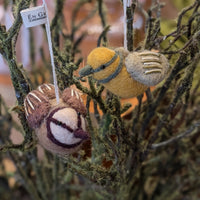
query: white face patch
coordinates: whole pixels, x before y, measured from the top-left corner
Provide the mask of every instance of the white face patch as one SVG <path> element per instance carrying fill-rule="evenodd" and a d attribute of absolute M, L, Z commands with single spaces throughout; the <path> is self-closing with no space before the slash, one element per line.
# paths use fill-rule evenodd
<path fill-rule="evenodd" d="M 74 130 L 77 129 L 77 114 L 75 110 L 71 108 L 66 108 L 59 110 L 55 113 L 54 114 L 52 117 L 57 120 L 65 124 L 70 127 L 70 128 Z"/>
<path fill-rule="evenodd" d="M 52 122 L 51 121 L 50 126 L 51 130 L 53 135 L 55 139 L 64 144 L 71 145 L 71 144 L 75 144 L 81 141 L 81 139 L 79 138 L 75 138 L 73 134 L 73 133 L 70 132 L 66 129 L 60 126 L 55 124 Z"/>
<path fill-rule="evenodd" d="M 75 110 L 71 108 L 65 108 L 60 110 L 59 110 L 53 114 L 52 118 L 56 120 L 58 122 L 56 123 L 52 121 L 50 123 L 51 134 L 52 133 L 55 139 L 62 143 L 70 145 L 71 144 L 75 144 L 81 141 L 81 139 L 79 138 L 75 138 L 72 131 L 75 131 L 78 127 L 78 121 L 77 114 Z M 83 118 L 82 120 L 83 128 L 85 128 L 85 123 Z M 61 124 L 63 125 L 59 125 L 59 122 L 63 123 Z M 68 126 L 71 130 L 71 131 L 67 128 Z M 64 127 L 65 126 L 67 127 Z"/>

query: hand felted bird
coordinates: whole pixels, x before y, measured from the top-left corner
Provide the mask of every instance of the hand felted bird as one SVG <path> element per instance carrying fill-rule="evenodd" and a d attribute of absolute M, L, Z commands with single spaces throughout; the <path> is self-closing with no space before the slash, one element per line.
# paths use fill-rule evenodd
<path fill-rule="evenodd" d="M 149 86 L 153 86 L 157 84 L 163 80 L 169 69 L 169 65 L 167 60 L 164 55 L 152 51 L 146 50 L 139 52 L 130 52 L 121 47 L 113 50 L 105 47 L 98 47 L 91 51 L 87 58 L 87 65 L 79 71 L 80 77 L 91 75 L 100 83 L 104 85 L 109 91 L 123 98 L 129 98 L 137 96 L 145 92 Z"/>
<path fill-rule="evenodd" d="M 86 131 L 86 126 L 84 118 L 86 114 L 86 109 L 78 92 L 70 88 L 66 88 L 63 92 L 58 104 L 55 95 L 55 87 L 51 84 L 43 84 L 35 90 L 31 91 L 26 97 L 24 101 L 24 105 L 25 113 L 29 126 L 34 129 L 37 136 L 40 144 L 47 150 L 51 152 L 56 154 L 63 155 L 70 154 L 75 152 L 79 149 L 83 142 L 89 139 L 89 135 Z"/>

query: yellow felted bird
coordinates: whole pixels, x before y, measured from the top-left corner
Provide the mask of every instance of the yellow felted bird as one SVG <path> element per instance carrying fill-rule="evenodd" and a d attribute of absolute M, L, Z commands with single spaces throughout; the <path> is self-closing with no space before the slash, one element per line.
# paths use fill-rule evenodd
<path fill-rule="evenodd" d="M 139 52 L 130 52 L 121 47 L 114 50 L 104 47 L 98 47 L 91 51 L 87 58 L 87 65 L 79 71 L 80 76 L 83 77 L 92 74 L 94 78 L 100 83 L 104 85 L 109 91 L 118 96 L 122 98 L 129 98 L 137 96 L 145 92 L 149 86 L 153 86 L 157 84 L 163 80 L 169 69 L 169 65 L 167 60 L 164 55 L 150 51 L 146 50 Z"/>

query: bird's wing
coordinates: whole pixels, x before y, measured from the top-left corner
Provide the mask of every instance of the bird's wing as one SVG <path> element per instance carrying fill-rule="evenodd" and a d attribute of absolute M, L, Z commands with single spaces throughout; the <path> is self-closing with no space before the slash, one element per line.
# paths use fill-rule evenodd
<path fill-rule="evenodd" d="M 38 90 L 33 90 L 25 97 L 24 102 L 24 108 L 26 117 L 30 127 L 35 128 L 39 127 L 43 120 L 47 115 L 49 111 L 51 106 L 48 98 L 42 93 Z"/>
<path fill-rule="evenodd" d="M 135 52 L 131 53 L 126 57 L 125 62 L 125 63 L 127 70 L 133 79 L 148 86 L 153 86 L 157 84 L 163 80 L 168 72 L 169 66 L 168 62 L 164 55 L 155 52 L 144 50 L 146 51 L 139 52 Z"/>

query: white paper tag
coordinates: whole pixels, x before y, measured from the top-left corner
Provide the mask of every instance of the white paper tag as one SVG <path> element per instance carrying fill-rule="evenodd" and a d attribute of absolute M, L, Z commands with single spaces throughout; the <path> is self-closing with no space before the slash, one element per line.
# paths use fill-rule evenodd
<path fill-rule="evenodd" d="M 23 22 L 26 28 L 37 26 L 42 24 L 46 24 L 47 22 L 47 16 L 46 12 L 45 7 L 44 5 L 40 6 L 39 6 L 23 10 L 20 12 L 23 20 Z"/>

